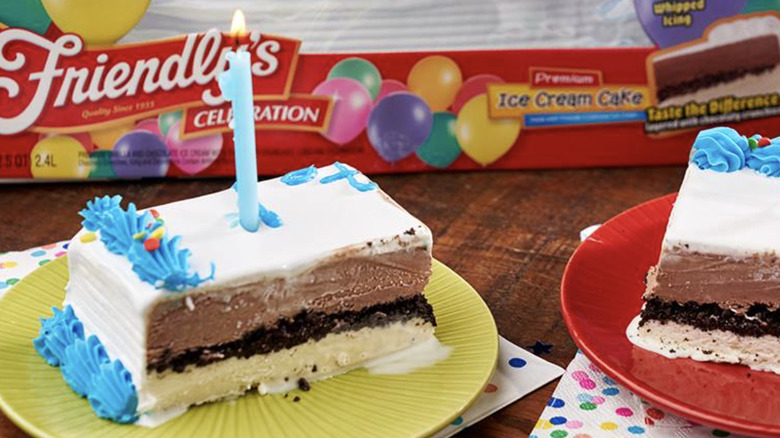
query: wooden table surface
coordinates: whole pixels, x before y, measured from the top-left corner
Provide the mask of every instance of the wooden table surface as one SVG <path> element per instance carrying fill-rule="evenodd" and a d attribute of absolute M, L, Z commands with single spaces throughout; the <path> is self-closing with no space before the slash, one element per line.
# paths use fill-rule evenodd
<path fill-rule="evenodd" d="M 579 243 L 578 232 L 586 226 L 601 222 L 634 205 L 677 190 L 683 174 L 683 167 L 652 168 L 446 173 L 378 176 L 374 178 L 385 191 L 432 229 L 434 236 L 434 256 L 455 270 L 479 291 L 493 313 L 500 333 L 514 343 L 525 347 L 540 340 L 554 345 L 552 352 L 542 357 L 565 368 L 577 350 L 560 315 L 559 284 L 566 262 Z M 229 187 L 230 181 L 222 179 L 148 182 L 0 185 L 0 251 L 19 250 L 69 238 L 81 228 L 77 212 L 92 196 L 119 193 L 142 208 L 208 193 Z M 462 437 L 507 437 L 528 436 L 556 386 L 557 380 L 464 431 Z M 0 413 L 0 437 L 22 437 L 27 436 Z"/>

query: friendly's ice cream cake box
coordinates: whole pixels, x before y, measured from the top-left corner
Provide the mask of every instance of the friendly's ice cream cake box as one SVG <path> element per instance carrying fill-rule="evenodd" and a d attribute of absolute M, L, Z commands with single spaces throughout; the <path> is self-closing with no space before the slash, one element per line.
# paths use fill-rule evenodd
<path fill-rule="evenodd" d="M 230 105 L 221 94 L 216 79 L 227 66 L 226 53 L 240 49 L 250 53 L 258 168 L 261 175 L 276 175 L 309 165 L 345 161 L 367 173 L 677 164 L 685 162 L 695 132 L 704 127 L 729 123 L 743 132 L 774 132 L 780 110 L 780 0 L 583 0 L 576 2 L 564 0 L 425 0 L 418 2 L 300 0 L 284 2 L 265 0 L 17 0 L 0 4 L 0 180 L 57 179 L 91 179 L 229 176 L 235 174 Z M 229 32 L 234 11 L 243 10 L 250 30 L 242 33 Z"/>

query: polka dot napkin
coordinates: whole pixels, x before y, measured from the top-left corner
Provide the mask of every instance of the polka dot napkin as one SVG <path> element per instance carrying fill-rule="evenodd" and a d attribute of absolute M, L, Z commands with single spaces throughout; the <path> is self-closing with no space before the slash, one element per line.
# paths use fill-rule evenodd
<path fill-rule="evenodd" d="M 67 251 L 67 242 L 59 242 L 30 249 L 25 251 L 0 253 L 0 298 L 15 284 L 23 277 L 37 268 L 44 265 L 54 259 L 65 255 Z"/>
<path fill-rule="evenodd" d="M 728 432 L 704 427 L 664 412 L 643 401 L 605 375 L 579 351 L 570 364 L 532 432 L 529 438 L 590 438 L 613 437 L 670 438 L 739 437 Z M 580 235 L 582 241 L 599 227 L 595 225 L 582 230 Z"/>
<path fill-rule="evenodd" d="M 562 375 L 563 369 L 540 358 L 501 337 L 499 341 L 499 361 L 497 369 L 483 393 L 472 407 L 433 437 L 437 438 L 445 438 L 453 435 L 462 429 L 477 422 Z M 56 258 L 67 253 L 67 241 L 18 252 L 9 252 L 0 254 L 0 298 L 4 295 L 11 287 L 32 271 Z"/>
<path fill-rule="evenodd" d="M 532 432 L 529 438 L 599 438 L 604 437 L 625 438 L 702 438 L 723 437 L 740 438 L 735 434 L 698 425 L 676 416 L 664 412 L 640 399 L 605 375 L 579 351 L 574 359 L 570 364 Z"/>
<path fill-rule="evenodd" d="M 500 337 L 499 342 L 499 357 L 496 372 L 480 397 L 470 409 L 438 433 L 432 438 L 443 438 L 452 436 L 463 428 L 475 423 L 558 377 L 563 373 L 563 369 L 544 360 Z"/>

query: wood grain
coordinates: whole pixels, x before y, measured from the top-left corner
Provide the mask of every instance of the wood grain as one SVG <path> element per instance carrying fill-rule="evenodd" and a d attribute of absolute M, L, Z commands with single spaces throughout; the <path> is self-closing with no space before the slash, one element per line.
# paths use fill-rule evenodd
<path fill-rule="evenodd" d="M 576 347 L 567 332 L 560 314 L 559 285 L 566 262 L 578 244 L 578 233 L 583 227 L 601 222 L 634 205 L 677 190 L 684 168 L 663 168 L 604 169 L 545 171 L 504 171 L 376 176 L 374 180 L 411 213 L 429 225 L 434 234 L 434 255 L 461 275 L 481 293 L 492 311 L 501 334 L 518 345 L 525 346 L 540 340 L 554 345 L 553 351 L 543 358 L 565 367 L 575 354 Z M 88 183 L 0 185 L 0 222 L 3 228 L 0 237 L 0 251 L 18 250 L 70 238 L 80 227 L 77 212 L 88 198 L 98 195 L 119 193 L 142 208 L 204 194 L 229 187 L 229 180 L 183 180 L 125 183 Z M 460 433 L 462 437 L 515 437 L 529 435 L 557 384 L 552 383 Z M 16 438 L 27 436 L 0 413 L 0 436 Z"/>

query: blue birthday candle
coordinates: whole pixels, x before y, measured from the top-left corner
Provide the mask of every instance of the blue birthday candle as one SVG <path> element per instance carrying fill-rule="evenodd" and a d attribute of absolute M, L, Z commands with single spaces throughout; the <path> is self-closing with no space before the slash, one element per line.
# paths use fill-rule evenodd
<path fill-rule="evenodd" d="M 258 214 L 257 171 L 253 100 L 253 94 L 249 53 L 243 50 L 227 52 L 227 59 L 229 63 L 229 69 L 221 73 L 218 79 L 219 86 L 225 98 L 232 103 L 232 127 L 234 134 L 235 161 L 237 185 L 239 214 L 239 222 L 244 229 L 251 232 L 258 230 L 260 221 Z"/>

